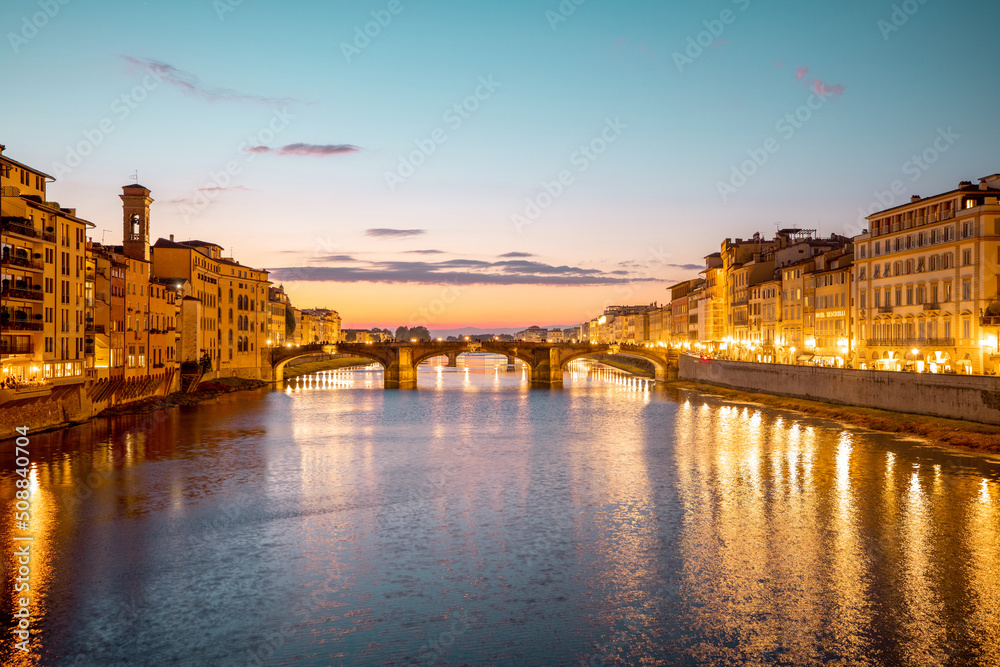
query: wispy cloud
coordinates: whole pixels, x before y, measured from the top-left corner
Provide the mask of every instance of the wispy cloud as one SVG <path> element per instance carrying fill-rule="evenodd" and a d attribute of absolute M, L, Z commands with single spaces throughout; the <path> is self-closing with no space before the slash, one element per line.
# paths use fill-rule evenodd
<path fill-rule="evenodd" d="M 536 256 L 532 253 L 524 252 L 510 252 L 498 256 L 501 258 L 524 258 Z"/>
<path fill-rule="evenodd" d="M 359 261 L 351 255 L 343 254 L 337 255 L 316 256 L 313 261 L 320 262 L 354 262 Z"/>
<path fill-rule="evenodd" d="M 808 71 L 808 67 L 801 67 L 797 69 L 796 74 L 796 78 L 800 80 L 804 78 Z"/>
<path fill-rule="evenodd" d="M 240 185 L 235 186 L 224 187 L 214 186 L 199 188 L 198 191 L 203 192 L 231 191 L 251 191 L 251 189 Z"/>
<path fill-rule="evenodd" d="M 439 254 L 446 254 L 445 251 L 434 249 L 426 249 L 424 250 L 412 250 L 406 251 L 405 255 L 406 254 L 434 255 Z"/>
<path fill-rule="evenodd" d="M 421 235 L 426 233 L 426 230 L 420 229 L 401 229 L 379 228 L 367 229 L 364 235 L 374 237 L 408 237 Z"/>
<path fill-rule="evenodd" d="M 260 154 L 269 153 L 279 155 L 308 156 L 325 156 L 357 152 L 361 149 L 356 146 L 348 144 L 328 145 L 320 145 L 300 143 L 293 143 L 280 148 L 273 148 L 265 146 L 255 146 L 246 149 L 246 152 Z"/>
<path fill-rule="evenodd" d="M 198 97 L 211 102 L 245 102 L 271 105 L 287 104 L 298 101 L 288 97 L 270 97 L 247 93 L 225 88 L 209 86 L 202 82 L 197 75 L 177 68 L 167 63 L 152 59 L 135 58 L 131 56 L 119 56 L 131 65 L 153 71 L 166 83 L 179 89 L 186 95 Z"/>
<path fill-rule="evenodd" d="M 640 274 L 619 270 L 609 272 L 572 266 L 557 266 L 527 261 L 510 261 L 492 262 L 470 259 L 453 259 L 440 262 L 406 261 L 379 261 L 345 266 L 274 268 L 271 273 L 278 280 L 358 283 L 423 284 L 543 285 L 607 285 L 658 280 L 645 273 Z"/>

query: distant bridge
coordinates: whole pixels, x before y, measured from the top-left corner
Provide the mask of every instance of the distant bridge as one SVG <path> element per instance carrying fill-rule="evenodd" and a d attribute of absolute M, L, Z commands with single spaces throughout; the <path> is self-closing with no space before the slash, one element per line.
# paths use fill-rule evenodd
<path fill-rule="evenodd" d="M 333 345 L 314 344 L 290 348 L 274 348 L 270 365 L 273 382 L 283 382 L 285 367 L 290 361 L 305 357 L 336 354 L 369 359 L 383 367 L 385 388 L 415 388 L 417 384 L 417 366 L 431 358 L 445 356 L 449 358 L 449 365 L 454 366 L 459 355 L 469 353 L 489 353 L 506 356 L 510 365 L 518 358 L 529 368 L 531 385 L 542 387 L 562 387 L 565 367 L 572 360 L 606 354 L 619 354 L 644 359 L 653 365 L 657 382 L 676 377 L 678 352 L 672 349 L 634 345 L 571 343 L 489 342 L 439 342 L 429 341 L 412 343 L 340 343 Z"/>

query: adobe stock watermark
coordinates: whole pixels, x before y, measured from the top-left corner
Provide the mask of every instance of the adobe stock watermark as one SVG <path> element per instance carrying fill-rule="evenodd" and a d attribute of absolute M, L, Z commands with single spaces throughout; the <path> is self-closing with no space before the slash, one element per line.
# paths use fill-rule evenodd
<path fill-rule="evenodd" d="M 449 130 L 455 132 L 479 110 L 483 102 L 487 101 L 503 85 L 493 80 L 493 74 L 479 77 L 479 84 L 472 93 L 446 110 L 441 118 L 448 128 L 438 127 L 431 131 L 427 137 L 413 141 L 416 148 L 408 154 L 399 156 L 397 170 L 384 172 L 385 181 L 391 192 L 395 192 L 398 187 L 415 174 L 449 137 Z"/>
<path fill-rule="evenodd" d="M 28 16 L 22 17 L 21 28 L 19 32 L 8 32 L 7 37 L 13 51 L 16 54 L 43 29 L 48 25 L 50 21 L 58 15 L 62 7 L 68 5 L 72 0 L 40 0 L 36 3 L 40 10 Z"/>
<path fill-rule="evenodd" d="M 58 179 L 70 174 L 83 163 L 85 158 L 94 153 L 98 147 L 102 145 L 107 137 L 117 130 L 120 123 L 126 121 L 142 102 L 146 100 L 151 92 L 160 86 L 163 77 L 156 71 L 147 67 L 146 74 L 140 83 L 114 100 L 110 106 L 111 115 L 104 117 L 93 127 L 84 130 L 82 139 L 75 144 L 66 146 L 66 153 L 62 162 L 54 162 L 52 168 L 53 176 Z"/>
<path fill-rule="evenodd" d="M 242 173 L 245 166 L 256 158 L 256 154 L 250 150 L 255 147 L 270 144 L 276 136 L 286 129 L 295 115 L 289 112 L 287 106 L 279 110 L 275 110 L 266 126 L 245 138 L 236 148 L 241 159 L 231 159 L 218 171 L 210 171 L 206 182 L 192 194 L 190 201 L 181 205 L 180 212 L 186 224 L 209 207 L 221 194 L 231 187 L 234 178 Z"/>
<path fill-rule="evenodd" d="M 212 5 L 220 22 L 225 20 L 226 14 L 234 12 L 243 2 L 243 0 L 213 0 Z"/>
<path fill-rule="evenodd" d="M 421 307 L 410 316 L 410 328 L 417 326 L 425 326 L 437 322 L 450 306 L 460 299 L 469 286 L 461 285 L 456 283 L 443 287 L 438 297 L 434 298 L 426 305 Z"/>
<path fill-rule="evenodd" d="M 774 129 L 779 135 L 781 140 L 771 136 L 758 148 L 750 148 L 746 152 L 749 158 L 740 163 L 731 165 L 729 179 L 717 181 L 716 187 L 722 201 L 726 202 L 769 162 L 771 157 L 780 151 L 782 145 L 781 141 L 790 141 L 795 135 L 834 95 L 832 92 L 814 92 L 810 94 L 805 103 L 778 119 L 774 125 Z"/>
<path fill-rule="evenodd" d="M 886 19 L 879 19 L 876 24 L 886 43 L 892 34 L 899 31 L 919 10 L 929 0 L 904 0 L 901 4 L 892 4 L 890 16 Z"/>
<path fill-rule="evenodd" d="M 568 19 L 576 13 L 578 7 L 586 3 L 586 0 L 561 0 L 555 10 L 546 10 L 545 17 L 552 30 L 556 31 L 561 23 L 565 23 Z"/>
<path fill-rule="evenodd" d="M 545 210 L 550 208 L 576 180 L 576 174 L 583 174 L 615 143 L 619 140 L 629 126 L 617 116 L 613 119 L 607 118 L 604 126 L 597 136 L 579 147 L 569 158 L 570 165 L 576 170 L 567 168 L 559 171 L 553 179 L 541 181 L 538 193 L 525 199 L 525 205 L 521 212 L 511 214 L 511 220 L 516 231 L 521 234 L 524 229 L 537 221 Z"/>
<path fill-rule="evenodd" d="M 339 46 L 348 64 L 370 46 L 373 40 L 381 35 L 383 30 L 391 24 L 394 17 L 402 13 L 405 8 L 400 0 L 389 0 L 384 9 L 374 10 L 370 12 L 373 20 L 354 27 L 354 39 L 350 42 L 341 42 Z"/>
<path fill-rule="evenodd" d="M 930 168 L 961 139 L 961 135 L 954 132 L 953 127 L 944 128 L 938 128 L 936 135 L 928 147 L 919 153 L 913 155 L 899 167 L 904 177 L 908 177 L 905 181 L 901 178 L 893 180 L 885 190 L 876 190 L 873 194 L 874 199 L 865 207 L 858 207 L 857 230 L 867 228 L 867 216 L 877 212 L 891 208 L 906 201 L 912 194 L 907 183 L 917 183 Z"/>
<path fill-rule="evenodd" d="M 672 56 L 679 73 L 683 73 L 685 67 L 692 64 L 704 54 L 705 50 L 717 41 L 723 34 L 727 26 L 732 25 L 740 15 L 729 9 L 723 9 L 717 18 L 703 21 L 704 29 L 693 36 L 688 37 L 684 52 L 675 51 Z M 751 0 L 731 0 L 741 11 L 745 11 L 751 5 Z"/>

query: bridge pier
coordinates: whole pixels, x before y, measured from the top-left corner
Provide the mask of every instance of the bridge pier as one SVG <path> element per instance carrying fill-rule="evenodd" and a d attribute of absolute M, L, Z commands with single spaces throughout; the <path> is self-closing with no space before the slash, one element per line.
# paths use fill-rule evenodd
<path fill-rule="evenodd" d="M 415 389 L 417 385 L 417 369 L 413 362 L 413 347 L 398 347 L 389 364 L 384 367 L 384 389 Z"/>
<path fill-rule="evenodd" d="M 510 367 L 514 367 L 516 364 L 516 357 L 512 355 L 507 355 L 507 366 Z"/>
<path fill-rule="evenodd" d="M 554 348 L 546 348 L 538 351 L 535 356 L 535 363 L 531 368 L 530 382 L 533 387 L 552 388 L 561 388 L 563 384 L 563 371 L 559 351 Z"/>
<path fill-rule="evenodd" d="M 447 367 L 451 368 L 455 368 L 458 366 L 457 362 L 459 354 L 458 352 L 449 352 L 447 355 L 448 360 Z"/>

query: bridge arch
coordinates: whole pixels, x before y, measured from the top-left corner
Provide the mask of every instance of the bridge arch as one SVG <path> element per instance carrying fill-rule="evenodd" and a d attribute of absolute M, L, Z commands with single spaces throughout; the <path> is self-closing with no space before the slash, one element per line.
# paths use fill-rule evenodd
<path fill-rule="evenodd" d="M 529 354 L 515 350 L 495 350 L 488 349 L 484 346 L 479 349 L 473 349 L 472 346 L 460 349 L 454 349 L 431 351 L 415 356 L 413 362 L 415 367 L 427 360 L 438 357 L 449 357 L 452 355 L 460 356 L 464 354 L 492 354 L 509 358 L 513 357 L 518 359 L 525 363 L 529 370 L 533 368 L 535 364 L 535 360 Z"/>
<path fill-rule="evenodd" d="M 345 357 L 358 357 L 368 359 L 381 365 L 385 371 L 390 362 L 376 351 L 358 350 L 353 349 L 349 352 L 338 351 L 335 346 L 323 346 L 324 349 L 312 349 L 294 352 L 287 356 L 283 356 L 272 363 L 272 382 L 279 383 L 284 381 L 284 371 L 289 362 L 308 357 L 331 356 L 337 355 Z"/>
<path fill-rule="evenodd" d="M 620 348 L 616 346 L 600 345 L 593 349 L 572 353 L 563 358 L 561 366 L 562 371 L 572 361 L 579 359 L 593 357 L 598 355 L 613 354 L 645 360 L 654 366 L 654 376 L 657 381 L 663 381 L 669 378 L 677 371 L 670 365 L 669 358 L 666 362 L 661 354 L 657 354 L 642 347 L 628 347 Z"/>

